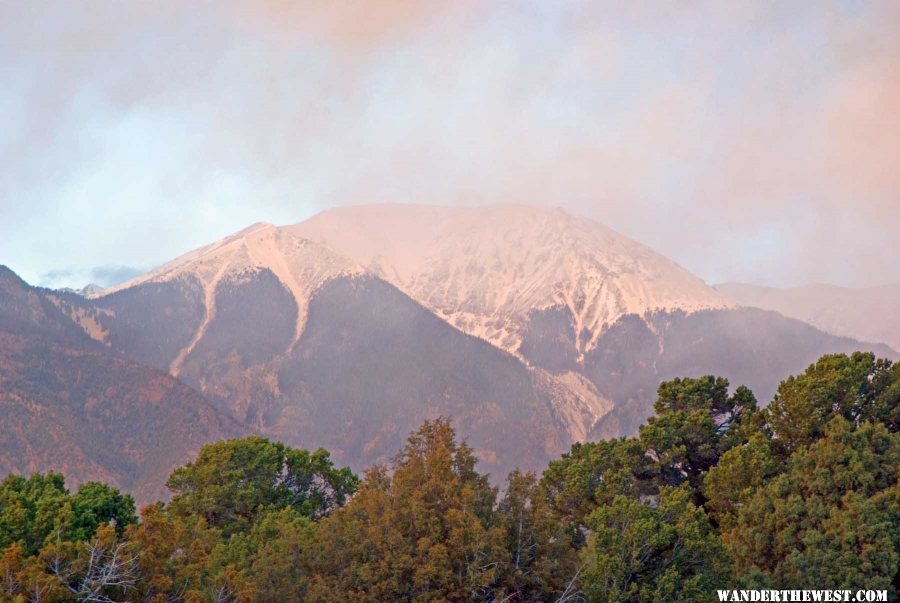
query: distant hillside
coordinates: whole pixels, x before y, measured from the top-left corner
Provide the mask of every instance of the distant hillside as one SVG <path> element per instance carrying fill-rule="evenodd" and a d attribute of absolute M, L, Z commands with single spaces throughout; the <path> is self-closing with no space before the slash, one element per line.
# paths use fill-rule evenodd
<path fill-rule="evenodd" d="M 725 283 L 714 287 L 723 295 L 739 305 L 755 307 L 776 311 L 786 316 L 805 321 L 829 333 L 867 341 L 885 343 L 900 352 L 900 284 L 863 288 L 851 288 L 819 284 L 784 289 L 736 283 Z"/>
<path fill-rule="evenodd" d="M 168 375 L 114 353 L 89 338 L 40 291 L 28 286 L 6 267 L 0 266 L 0 416 L 4 417 L 0 431 L 0 474 L 53 470 L 62 471 L 75 484 L 88 480 L 104 480 L 134 493 L 140 502 L 165 497 L 164 483 L 171 469 L 193 456 L 205 443 L 246 433 L 245 429 L 217 410 L 198 393 Z"/>

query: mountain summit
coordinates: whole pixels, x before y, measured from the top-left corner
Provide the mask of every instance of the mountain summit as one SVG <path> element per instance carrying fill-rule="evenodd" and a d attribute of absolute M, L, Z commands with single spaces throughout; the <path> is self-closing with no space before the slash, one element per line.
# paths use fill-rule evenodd
<path fill-rule="evenodd" d="M 483 338 L 513 353 L 519 352 L 530 313 L 554 307 L 566 308 L 575 321 L 579 355 L 595 347 L 600 335 L 621 316 L 663 310 L 693 311 L 728 307 L 732 304 L 710 287 L 672 261 L 594 221 L 569 214 L 561 209 L 511 205 L 456 208 L 419 205 L 374 205 L 329 210 L 285 230 L 329 247 L 393 284 L 461 330 Z"/>

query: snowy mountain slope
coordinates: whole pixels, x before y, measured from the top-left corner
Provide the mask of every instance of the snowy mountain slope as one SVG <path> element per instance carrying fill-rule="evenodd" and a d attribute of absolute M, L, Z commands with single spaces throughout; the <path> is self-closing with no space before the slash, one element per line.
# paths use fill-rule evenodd
<path fill-rule="evenodd" d="M 536 387 L 551 394 L 559 419 L 573 439 L 581 439 L 611 407 L 610 399 L 577 372 L 586 352 L 594 348 L 605 329 L 625 315 L 679 310 L 688 312 L 729 306 L 715 291 L 665 257 L 597 223 L 556 209 L 511 205 L 469 208 L 382 204 L 330 210 L 298 224 L 282 227 L 259 223 L 212 244 L 191 252 L 141 277 L 105 291 L 104 297 L 153 283 L 171 283 L 183 278 L 201 284 L 203 317 L 167 367 L 172 374 L 181 375 L 188 357 L 198 349 L 216 317 L 216 291 L 246 280 L 261 270 L 270 270 L 289 291 L 297 305 L 293 339 L 285 347 L 286 354 L 297 344 L 304 330 L 310 297 L 324 284 L 342 276 L 368 274 L 386 280 L 462 332 L 481 338 L 529 363 Z M 542 362 L 559 347 L 561 333 L 572 330 L 571 341 L 562 342 L 571 361 L 564 365 Z M 572 325 L 547 324 L 546 316 L 561 316 Z M 247 400 L 237 405 L 241 413 L 253 405 Z M 283 323 L 282 313 L 271 319 Z"/>
<path fill-rule="evenodd" d="M 595 222 L 555 209 L 512 205 L 462 208 L 400 205 L 373 205 L 329 210 L 299 224 L 283 228 L 294 235 L 313 240 L 346 257 L 388 281 L 465 332 L 479 336 L 512 353 L 518 353 L 531 312 L 553 307 L 566 307 L 574 318 L 579 356 L 594 347 L 604 330 L 622 316 L 658 310 L 697 310 L 728 307 L 732 304 L 711 288 L 667 258 Z"/>
<path fill-rule="evenodd" d="M 582 378 L 545 374 L 483 340 L 463 333 L 383 279 L 367 274 L 345 274 L 329 278 L 313 290 L 302 313 L 293 290 L 257 259 L 247 261 L 243 243 L 209 257 L 203 270 L 192 271 L 183 266 L 92 301 L 71 294 L 54 300 L 65 316 L 98 320 L 112 349 L 159 367 L 177 367 L 179 379 L 198 390 L 240 422 L 261 433 L 307 448 L 326 447 L 341 461 L 361 470 L 377 462 L 387 462 L 406 436 L 426 418 L 451 416 L 461 433 L 479 453 L 483 469 L 502 479 L 511 468 L 537 469 L 568 448 L 577 436 L 586 434 L 612 405 Z M 294 339 L 298 313 L 304 317 L 302 335 Z M 317 279 L 294 276 L 311 290 Z"/>

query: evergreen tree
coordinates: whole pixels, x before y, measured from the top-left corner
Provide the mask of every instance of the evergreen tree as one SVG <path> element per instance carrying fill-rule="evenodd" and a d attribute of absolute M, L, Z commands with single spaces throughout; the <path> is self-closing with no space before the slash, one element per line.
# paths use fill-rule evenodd
<path fill-rule="evenodd" d="M 788 459 L 785 471 L 756 488 L 737 511 L 735 521 L 725 524 L 723 538 L 735 560 L 735 569 L 742 574 L 754 575 L 762 583 L 784 588 L 804 588 L 814 583 L 819 588 L 851 588 L 896 589 L 900 556 L 900 434 L 892 433 L 881 423 L 865 423 L 858 429 L 838 415 L 825 428 L 823 437 L 807 448 L 800 448 Z"/>
<path fill-rule="evenodd" d="M 616 494 L 634 497 L 656 493 L 656 487 L 649 469 L 650 463 L 639 440 L 634 437 L 596 442 L 575 443 L 570 452 L 562 455 L 561 459 L 551 462 L 543 474 L 541 482 L 554 509 L 576 525 L 584 525 L 586 517 L 599 505 L 611 503 Z"/>
<path fill-rule="evenodd" d="M 880 422 L 893 432 L 900 430 L 900 364 L 896 365 L 886 360 L 876 360 L 873 354 L 857 352 L 849 356 L 841 354 L 823 356 L 801 375 L 790 377 L 781 383 L 774 399 L 765 412 L 766 421 L 784 455 L 811 443 L 823 435 L 826 426 L 834 416 L 840 416 L 856 425 L 868 420 Z"/>
<path fill-rule="evenodd" d="M 26 478 L 16 475 L 8 475 L 0 485 L 0 551 L 15 542 L 21 545 L 23 554 L 27 556 L 35 554 L 48 539 L 57 540 L 80 541 L 90 539 L 99 526 L 112 522 L 120 535 L 126 526 L 135 523 L 136 516 L 133 498 L 107 485 L 95 482 L 83 483 L 75 495 L 71 495 L 65 486 L 62 474 L 50 472 L 46 474 L 36 473 Z"/>
<path fill-rule="evenodd" d="M 52 472 L 45 474 L 36 473 L 27 478 L 17 475 L 8 475 L 0 485 L 0 549 L 18 542 L 26 556 L 37 552 L 49 535 L 62 529 L 64 523 L 71 518 L 71 499 L 64 483 L 64 478 L 61 474 Z"/>
<path fill-rule="evenodd" d="M 501 501 L 498 507 L 497 519 L 505 537 L 506 559 L 499 572 L 494 596 L 497 600 L 520 601 L 538 601 L 557 600 L 577 583 L 580 563 L 575 543 L 580 532 L 574 524 L 563 519 L 551 506 L 544 488 L 533 474 L 523 474 L 515 470 L 508 478 L 505 497 Z"/>
<path fill-rule="evenodd" d="M 135 558 L 141 573 L 135 587 L 135 600 L 158 602 L 177 600 L 192 601 L 205 601 L 209 583 L 209 563 L 212 552 L 220 538 L 219 532 L 208 527 L 203 517 L 174 515 L 167 512 L 163 504 L 159 503 L 143 508 L 140 524 L 130 528 L 126 534 L 130 552 Z"/>
<path fill-rule="evenodd" d="M 321 522 L 310 555 L 316 580 L 311 593 L 312 600 L 335 601 L 457 601 L 488 599 L 506 555 L 503 529 L 491 524 L 496 493 L 485 476 L 475 472 L 476 459 L 467 445 L 457 443 L 448 418 L 426 422 L 410 439 L 395 460 L 392 476 L 382 467 L 368 472 L 358 492 L 346 506 Z"/>
<path fill-rule="evenodd" d="M 782 464 L 774 452 L 772 440 L 764 433 L 753 434 L 747 443 L 733 448 L 726 452 L 715 467 L 711 468 L 704 479 L 703 490 L 706 500 L 705 507 L 715 522 L 723 528 L 733 525 L 738 511 L 744 503 L 755 491 L 782 470 Z"/>
<path fill-rule="evenodd" d="M 599 507 L 587 518 L 591 531 L 585 551 L 584 591 L 590 601 L 605 602 L 707 601 L 711 593 L 727 584 L 729 579 L 729 563 L 727 553 L 703 510 L 692 503 L 693 491 L 685 484 L 677 488 L 663 487 L 657 502 L 644 502 L 618 495 L 610 504 Z"/>
<path fill-rule="evenodd" d="M 73 513 L 71 529 L 67 533 L 68 538 L 75 541 L 87 540 L 91 537 L 99 525 L 112 524 L 120 536 L 126 527 L 137 522 L 137 516 L 133 497 L 129 495 L 124 495 L 118 490 L 106 484 L 98 482 L 88 482 L 81 485 L 71 500 Z"/>
<path fill-rule="evenodd" d="M 701 488 L 703 476 L 727 450 L 740 443 L 747 436 L 744 422 L 751 419 L 756 411 L 756 400 L 751 391 L 743 386 L 737 388 L 733 395 L 728 396 L 728 383 L 726 379 L 708 376 L 697 379 L 676 379 L 659 385 L 658 399 L 654 406 L 656 413 L 640 429 L 640 442 L 651 464 L 650 468 L 659 486 L 676 486 L 686 481 L 693 489 L 695 502 L 702 505 L 703 499 Z"/>

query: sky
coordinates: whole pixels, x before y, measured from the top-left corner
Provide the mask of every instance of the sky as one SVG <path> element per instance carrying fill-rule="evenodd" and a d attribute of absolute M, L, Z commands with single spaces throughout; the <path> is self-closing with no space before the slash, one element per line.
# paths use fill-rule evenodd
<path fill-rule="evenodd" d="M 900 2 L 803 1 L 651 2 L 352 0 L 341 2 L 232 1 L 74 2 L 0 0 L 0 260 L 32 283 L 56 287 L 119 282 L 255 222 L 294 223 L 332 206 L 379 202 L 454 204 L 521 203 L 558 206 L 600 221 L 672 258 L 709 283 L 736 281 L 788 287 L 814 281 L 860 287 L 900 281 Z"/>

